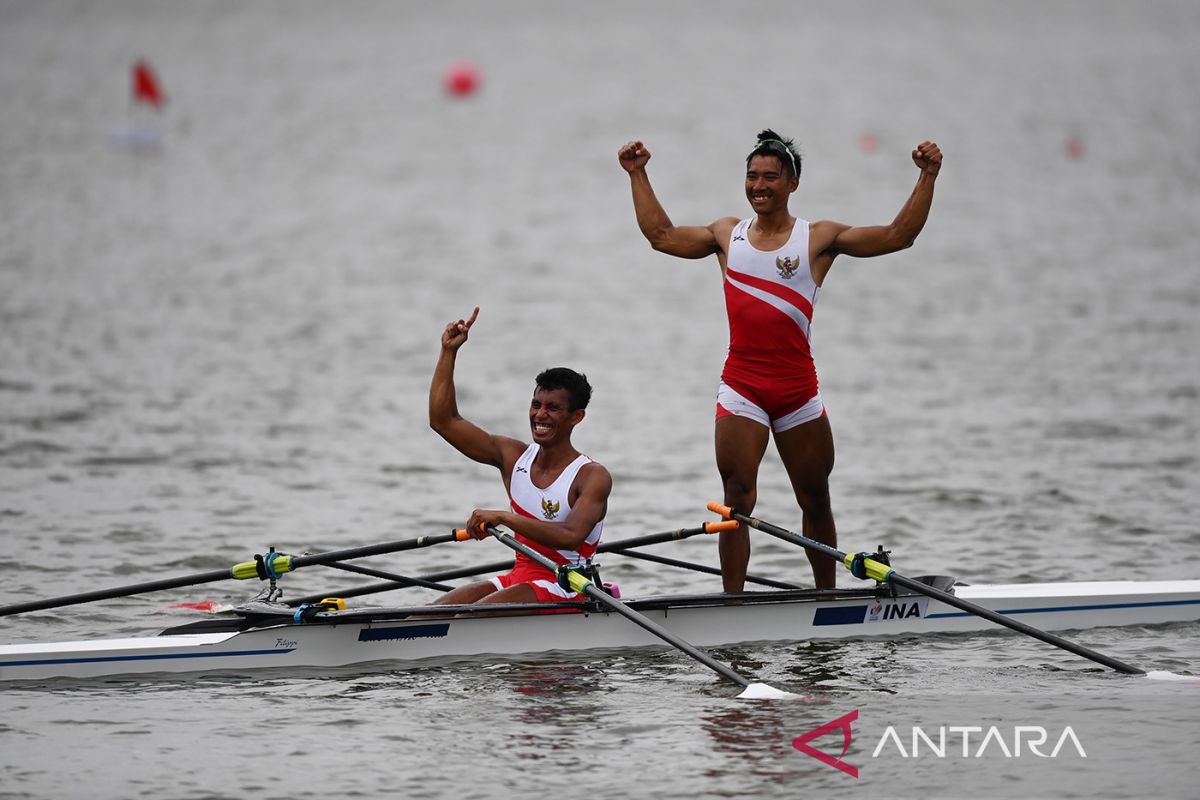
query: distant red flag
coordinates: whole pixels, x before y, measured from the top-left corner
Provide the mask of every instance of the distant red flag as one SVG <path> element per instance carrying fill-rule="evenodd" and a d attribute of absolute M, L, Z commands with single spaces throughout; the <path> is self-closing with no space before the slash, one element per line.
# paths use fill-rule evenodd
<path fill-rule="evenodd" d="M 150 66 L 145 61 L 138 61 L 133 67 L 133 91 L 134 101 L 144 103 L 157 109 L 162 107 L 165 103 L 165 97 L 160 88 L 156 77 Z"/>

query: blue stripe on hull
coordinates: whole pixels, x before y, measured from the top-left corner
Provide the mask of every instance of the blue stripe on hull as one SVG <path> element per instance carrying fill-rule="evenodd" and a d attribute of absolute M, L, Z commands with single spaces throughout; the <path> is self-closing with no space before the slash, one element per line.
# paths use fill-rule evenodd
<path fill-rule="evenodd" d="M 813 626 L 821 626 L 857 624 L 864 623 L 867 609 L 867 605 L 836 607 L 817 608 L 814 614 Z"/>
<path fill-rule="evenodd" d="M 1034 613 L 1046 613 L 1109 610 L 1131 608 L 1162 607 L 1200 604 L 1200 600 L 1191 600 L 1161 601 L 1152 601 L 1129 603 L 1083 605 L 1073 606 L 1063 606 L 998 610 L 997 613 L 1009 616 Z M 939 619 L 976 616 L 972 612 L 956 611 L 928 614 L 925 619 Z"/>
<path fill-rule="evenodd" d="M 174 653 L 150 655 L 107 656 L 101 657 L 79 657 L 52 659 L 40 659 L 0 662 L 0 668 L 44 665 L 143 661 L 166 660 L 195 659 L 282 654 L 292 653 L 295 648 L 273 648 L 265 650 L 232 651 L 205 653 Z"/>
<path fill-rule="evenodd" d="M 449 623 L 415 626 L 406 626 L 362 629 L 357 637 L 360 642 L 375 641 L 386 641 L 423 638 L 440 638 L 448 635 Z"/>
<path fill-rule="evenodd" d="M 1154 601 L 1066 606 L 1023 608 L 1002 610 L 995 612 L 1009 616 L 1040 613 L 1066 613 L 1086 611 L 1099 611 L 1137 608 L 1200 605 L 1200 599 L 1189 600 Z M 854 625 L 865 624 L 866 606 L 844 606 L 846 607 L 820 608 L 814 612 L 813 626 Z M 950 611 L 928 614 L 923 618 L 931 620 L 970 617 L 976 616 L 972 612 L 962 611 Z"/>

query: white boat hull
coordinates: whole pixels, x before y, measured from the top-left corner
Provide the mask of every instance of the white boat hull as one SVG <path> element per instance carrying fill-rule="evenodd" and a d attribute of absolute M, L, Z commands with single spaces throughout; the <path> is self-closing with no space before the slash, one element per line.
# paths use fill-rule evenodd
<path fill-rule="evenodd" d="M 662 641 L 618 615 L 602 611 L 478 618 L 394 619 L 362 620 L 363 610 L 356 609 L 357 616 L 340 621 L 338 612 L 325 614 L 322 621 L 303 624 L 285 622 L 238 632 L 194 633 L 93 641 L 0 645 L 0 680 L 39 680 L 58 677 L 87 678 L 129 674 L 239 672 L 263 668 L 304 669 L 456 657 L 511 656 L 558 651 L 663 646 Z M 733 605 L 712 601 L 663 608 L 667 597 L 631 603 L 646 616 L 691 643 L 704 647 L 760 642 L 1007 630 L 976 616 L 922 596 L 877 599 L 863 595 L 819 601 L 810 595 Z M 956 596 L 1044 630 L 1051 630 L 1200 621 L 1200 581 L 1160 581 L 956 586 Z"/>

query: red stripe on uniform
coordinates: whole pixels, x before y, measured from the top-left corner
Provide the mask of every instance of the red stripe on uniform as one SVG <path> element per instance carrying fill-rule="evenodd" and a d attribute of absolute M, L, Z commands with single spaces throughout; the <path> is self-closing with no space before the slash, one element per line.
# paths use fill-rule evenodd
<path fill-rule="evenodd" d="M 538 519 L 534 515 L 524 509 L 512 500 L 510 495 L 510 506 L 514 512 L 521 516 L 532 519 Z"/>
<path fill-rule="evenodd" d="M 769 293 L 795 306 L 806 318 L 811 323 L 813 315 L 813 307 L 810 301 L 803 295 L 787 287 L 770 280 L 737 272 L 733 270 L 727 270 L 727 277 Z"/>
<path fill-rule="evenodd" d="M 519 533 L 514 531 L 515 538 L 561 566 L 570 562 L 556 549 L 545 546 Z M 530 513 L 513 501 L 510 495 L 510 506 L 515 513 L 526 518 L 537 519 L 534 515 Z M 525 562 L 536 565 L 532 560 L 522 554 L 517 553 L 515 561 L 519 563 Z"/>

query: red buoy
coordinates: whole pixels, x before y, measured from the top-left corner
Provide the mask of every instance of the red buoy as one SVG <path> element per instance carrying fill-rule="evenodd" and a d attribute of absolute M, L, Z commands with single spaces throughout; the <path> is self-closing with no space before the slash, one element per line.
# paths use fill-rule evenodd
<path fill-rule="evenodd" d="M 453 65 L 446 71 L 443 81 L 446 92 L 452 96 L 459 97 L 465 97 L 474 93 L 478 88 L 480 81 L 478 69 L 472 64 L 463 62 Z"/>

